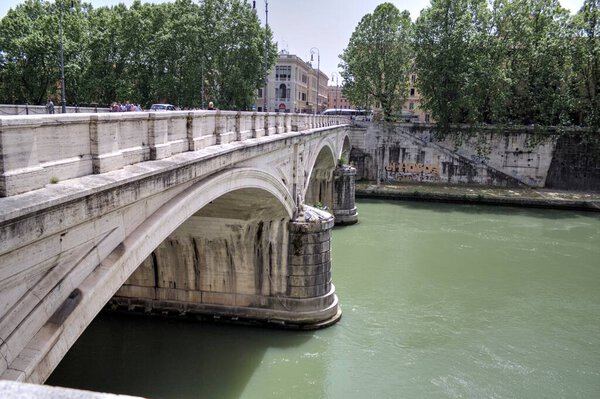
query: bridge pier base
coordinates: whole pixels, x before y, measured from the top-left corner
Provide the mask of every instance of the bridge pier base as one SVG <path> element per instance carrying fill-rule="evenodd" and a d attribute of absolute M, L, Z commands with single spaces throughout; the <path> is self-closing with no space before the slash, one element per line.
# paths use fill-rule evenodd
<path fill-rule="evenodd" d="M 336 225 L 348 225 L 358 223 L 358 213 L 355 204 L 355 183 L 356 169 L 347 165 L 337 166 L 334 172 L 334 198 L 333 213 Z"/>
<path fill-rule="evenodd" d="M 339 320 L 341 313 L 331 276 L 331 263 L 330 242 L 334 218 L 328 213 L 304 205 L 298 219 L 291 221 L 278 220 L 266 221 L 238 221 L 201 216 L 194 216 L 162 243 L 142 264 L 121 288 L 108 304 L 109 309 L 139 313 L 190 316 L 195 318 L 252 324 L 262 324 L 294 329 L 312 329 L 325 327 Z"/>

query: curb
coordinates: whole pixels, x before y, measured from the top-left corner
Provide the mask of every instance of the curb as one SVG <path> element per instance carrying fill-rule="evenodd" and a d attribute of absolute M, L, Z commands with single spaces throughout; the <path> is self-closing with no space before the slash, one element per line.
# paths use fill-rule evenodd
<path fill-rule="evenodd" d="M 406 201 L 431 202 L 492 205 L 534 208 L 549 209 L 572 210 L 595 212 L 600 212 L 600 202 L 598 201 L 533 198 L 523 198 L 493 197 L 481 195 L 464 195 L 440 193 L 414 192 L 398 192 L 356 189 L 355 198 L 376 199 L 401 200 Z"/>

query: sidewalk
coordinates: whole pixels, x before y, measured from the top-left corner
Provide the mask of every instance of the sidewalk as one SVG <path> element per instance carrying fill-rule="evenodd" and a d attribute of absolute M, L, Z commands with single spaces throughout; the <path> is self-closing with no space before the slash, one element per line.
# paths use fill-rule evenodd
<path fill-rule="evenodd" d="M 378 198 L 419 201 L 428 201 L 515 206 L 560 209 L 573 209 L 600 212 L 600 191 L 595 193 L 522 188 L 481 187 L 475 186 L 407 183 L 382 183 L 378 186 L 371 182 L 356 182 L 356 198 Z"/>

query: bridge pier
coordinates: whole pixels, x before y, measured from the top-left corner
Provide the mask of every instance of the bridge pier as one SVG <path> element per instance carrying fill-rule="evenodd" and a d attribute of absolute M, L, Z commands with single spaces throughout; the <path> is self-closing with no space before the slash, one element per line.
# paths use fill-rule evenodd
<path fill-rule="evenodd" d="M 260 220 L 240 220 L 211 209 L 194 215 L 172 234 L 147 258 L 118 291 L 108 304 L 108 308 L 148 313 L 183 315 L 248 323 L 269 324 L 281 327 L 308 329 L 325 327 L 337 321 L 341 314 L 331 277 L 330 241 L 334 218 L 328 213 L 304 206 L 297 219 L 288 222 L 284 219 Z"/>
<path fill-rule="evenodd" d="M 346 225 L 358 223 L 358 213 L 355 204 L 355 183 L 356 169 L 347 165 L 339 165 L 334 172 L 334 196 L 333 213 L 336 225 Z"/>

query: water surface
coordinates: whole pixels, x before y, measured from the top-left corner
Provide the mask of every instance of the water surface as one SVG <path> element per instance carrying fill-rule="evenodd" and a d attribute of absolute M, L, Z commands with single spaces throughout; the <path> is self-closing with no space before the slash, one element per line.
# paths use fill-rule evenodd
<path fill-rule="evenodd" d="M 600 219 L 597 215 L 563 211 L 377 201 L 358 201 L 360 224 L 333 230 L 334 281 L 344 313 L 341 322 L 325 330 L 299 332 L 104 314 L 94 321 L 49 379 L 48 384 L 158 398 L 584 398 L 600 397 Z"/>

